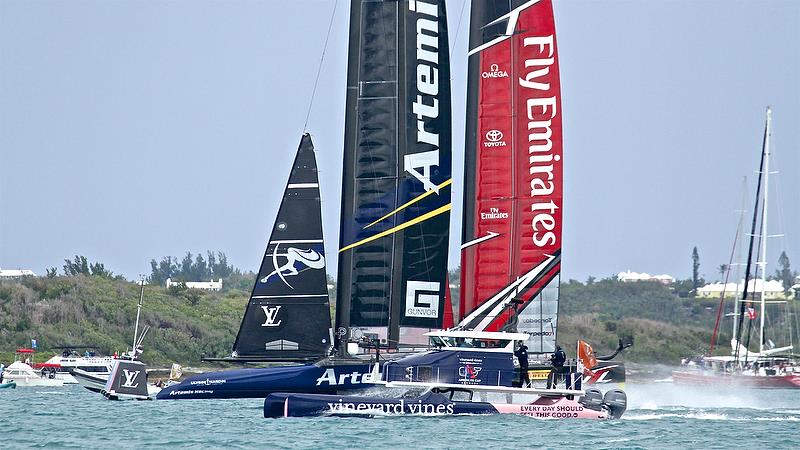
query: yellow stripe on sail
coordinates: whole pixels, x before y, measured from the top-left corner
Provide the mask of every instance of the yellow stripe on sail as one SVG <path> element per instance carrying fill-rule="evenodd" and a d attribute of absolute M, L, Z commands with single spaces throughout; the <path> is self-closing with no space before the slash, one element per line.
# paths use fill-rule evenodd
<path fill-rule="evenodd" d="M 449 202 L 448 204 L 429 212 L 409 221 L 387 230 L 349 245 L 339 250 L 340 253 L 364 244 L 378 239 L 411 226 L 448 211 L 452 208 Z"/>
<path fill-rule="evenodd" d="M 426 192 L 402 205 L 393 211 L 389 213 L 369 224 L 363 227 L 362 229 L 368 228 L 374 225 L 395 214 L 413 204 L 423 199 L 429 195 L 436 192 L 435 190 L 431 190 Z M 437 190 L 445 187 L 452 184 L 452 178 L 445 181 L 437 186 Z"/>

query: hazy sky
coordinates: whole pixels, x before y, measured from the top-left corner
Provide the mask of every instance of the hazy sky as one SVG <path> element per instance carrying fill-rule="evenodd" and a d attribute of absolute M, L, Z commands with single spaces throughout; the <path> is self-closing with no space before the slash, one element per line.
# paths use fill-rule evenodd
<path fill-rule="evenodd" d="M 224 251 L 237 268 L 256 270 L 264 251 L 294 154 L 300 139 L 334 1 L 58 1 L 0 0 L 0 268 L 30 268 L 39 274 L 78 253 L 130 278 L 149 271 L 150 259 L 211 249 Z M 766 105 L 773 105 L 774 162 L 781 172 L 770 187 L 772 199 L 770 233 L 787 235 L 769 241 L 771 264 L 783 248 L 800 269 L 800 2 L 792 0 L 740 1 L 555 1 L 563 100 L 565 181 L 563 277 L 607 276 L 626 269 L 690 277 L 692 246 L 699 246 L 702 274 L 716 279 L 716 267 L 727 261 L 738 217 L 742 176 L 750 178 L 749 198 L 759 157 Z M 327 253 L 334 255 L 337 248 L 349 1 L 339 0 L 318 88 L 307 128 L 313 136 L 320 165 Z M 460 224 L 468 11 L 460 0 L 448 1 L 452 55 L 454 118 L 454 214 L 450 266 L 457 266 Z"/>

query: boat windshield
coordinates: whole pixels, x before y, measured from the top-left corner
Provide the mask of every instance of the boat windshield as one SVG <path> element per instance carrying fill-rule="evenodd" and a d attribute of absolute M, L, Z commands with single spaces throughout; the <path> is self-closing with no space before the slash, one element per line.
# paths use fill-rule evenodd
<path fill-rule="evenodd" d="M 504 339 L 471 338 L 445 336 L 431 336 L 431 342 L 433 346 L 440 347 L 473 348 L 504 348 L 509 344 L 510 340 Z"/>

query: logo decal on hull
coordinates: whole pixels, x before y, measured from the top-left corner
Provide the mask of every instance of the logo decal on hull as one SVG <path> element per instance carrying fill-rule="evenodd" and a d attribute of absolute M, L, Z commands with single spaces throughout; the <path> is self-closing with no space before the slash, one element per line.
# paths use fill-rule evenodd
<path fill-rule="evenodd" d="M 138 387 L 139 383 L 133 384 L 141 371 L 131 371 L 127 369 L 122 369 L 125 377 L 125 381 L 121 386 L 128 388 L 134 388 Z"/>
<path fill-rule="evenodd" d="M 459 367 L 459 376 L 462 377 L 463 381 L 476 381 L 479 373 L 483 369 L 480 367 L 478 367 L 468 364 L 467 365 Z"/>
<path fill-rule="evenodd" d="M 360 384 L 371 381 L 372 374 L 369 372 L 360 372 L 356 370 L 350 373 L 339 373 L 338 378 L 334 369 L 330 368 L 325 370 L 322 376 L 316 379 L 316 385 L 319 386 L 326 384 L 330 386 L 339 386 L 347 384 Z"/>
<path fill-rule="evenodd" d="M 293 247 L 288 247 L 285 253 L 278 253 L 279 243 L 275 247 L 272 256 L 273 265 L 275 270 L 260 280 L 261 283 L 266 283 L 273 275 L 277 275 L 289 288 L 294 289 L 292 285 L 286 280 L 286 276 L 292 276 L 296 275 L 300 272 L 296 266 L 298 264 L 309 269 L 324 269 L 325 265 L 325 259 L 322 254 L 313 249 L 300 249 Z M 286 258 L 286 262 L 279 266 L 278 261 L 278 257 Z"/>

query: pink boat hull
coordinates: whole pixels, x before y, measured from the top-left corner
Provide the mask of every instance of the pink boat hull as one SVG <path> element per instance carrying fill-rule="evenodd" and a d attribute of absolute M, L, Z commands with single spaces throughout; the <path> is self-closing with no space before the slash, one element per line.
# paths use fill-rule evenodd
<path fill-rule="evenodd" d="M 681 371 L 677 371 L 672 374 L 673 383 L 679 384 L 724 387 L 732 387 L 762 389 L 800 389 L 800 375 L 796 374 L 786 375 L 759 376 L 732 374 L 716 373 L 706 372 L 708 373 Z"/>
<path fill-rule="evenodd" d="M 599 411 L 586 408 L 576 400 L 571 400 L 562 397 L 558 398 L 547 398 L 543 397 L 532 403 L 528 404 L 491 404 L 500 414 L 513 414 L 537 418 L 550 419 L 609 419 L 609 414 L 605 411 Z"/>

